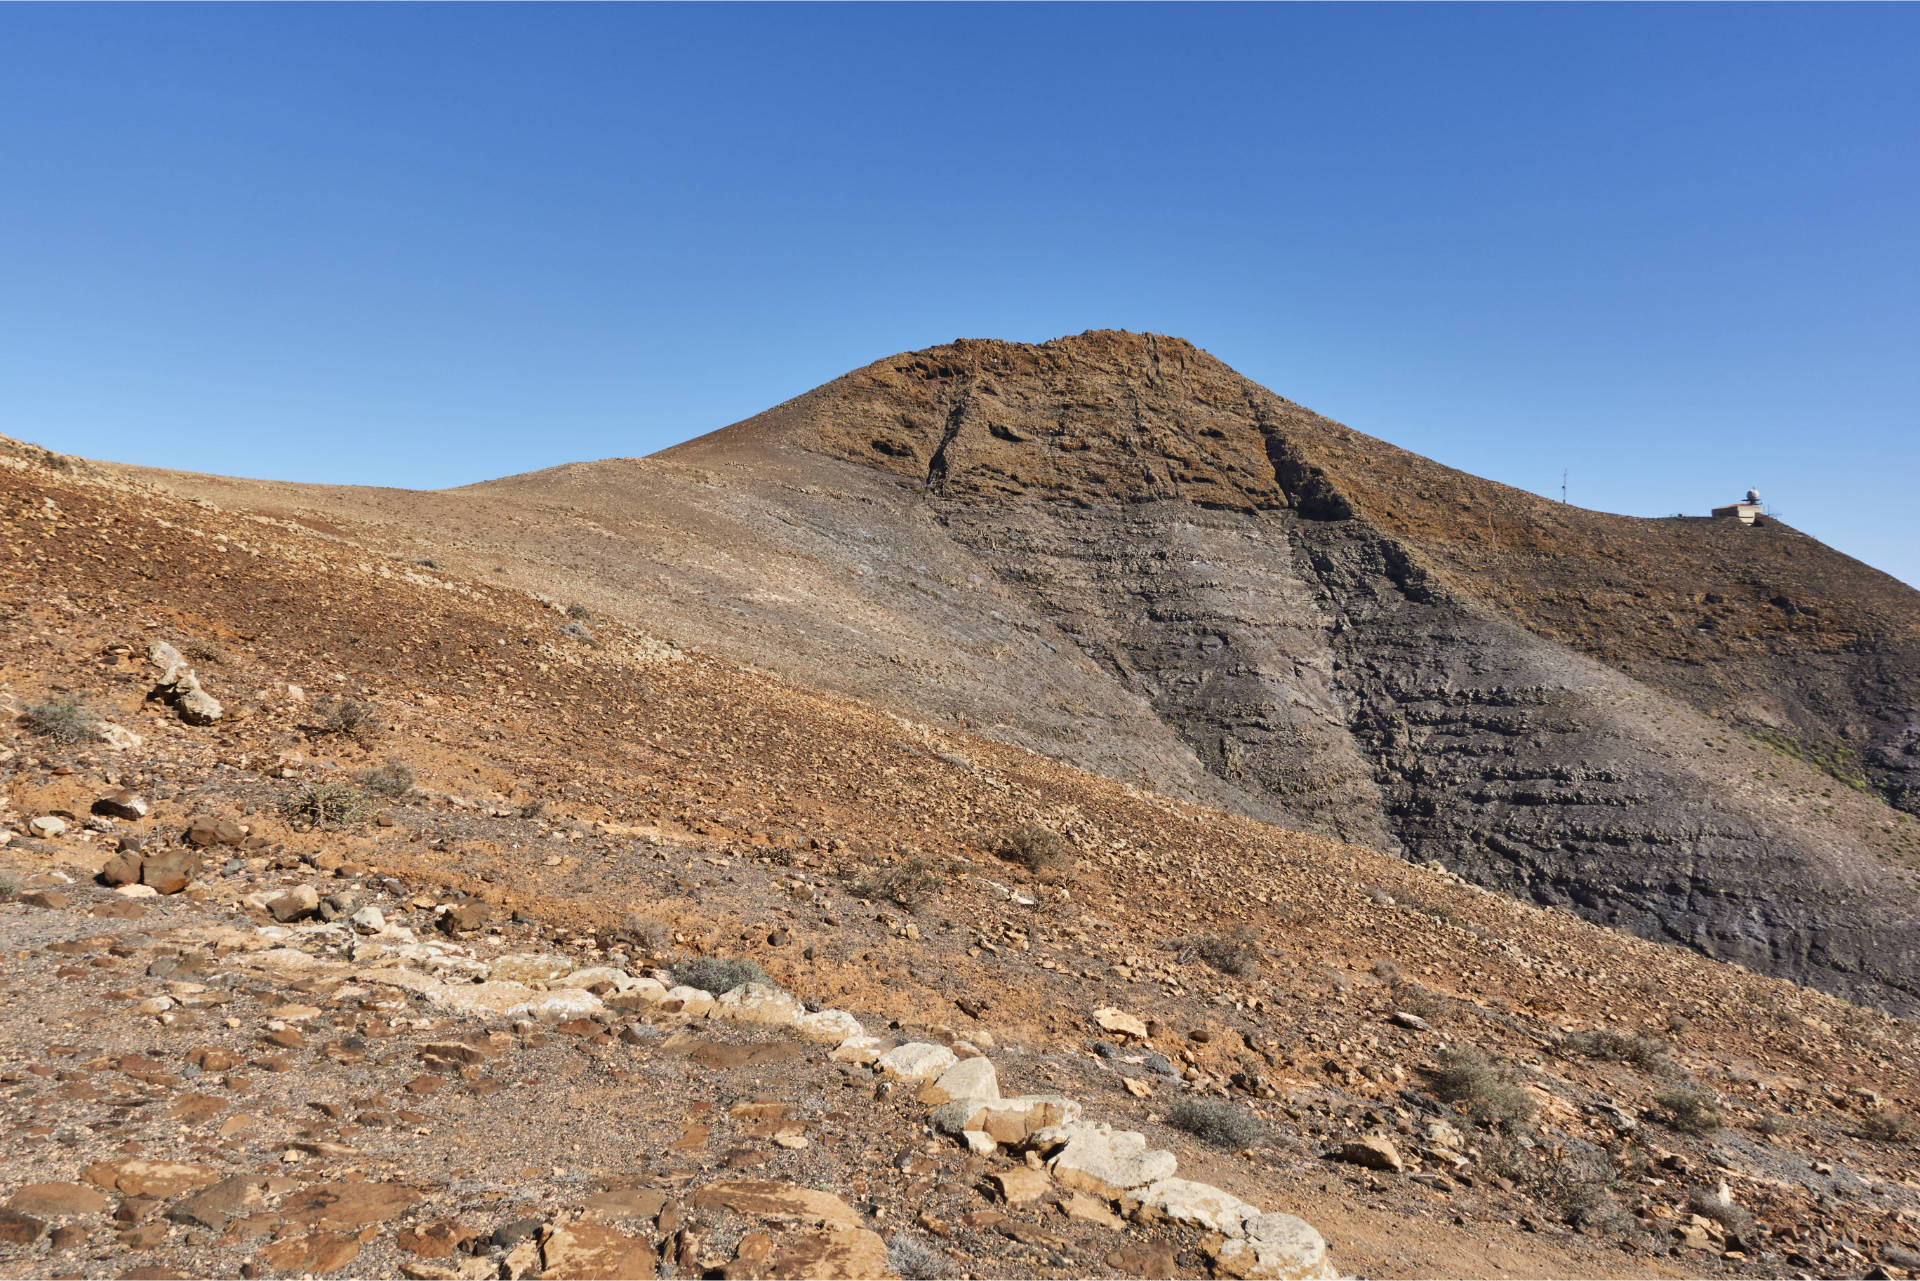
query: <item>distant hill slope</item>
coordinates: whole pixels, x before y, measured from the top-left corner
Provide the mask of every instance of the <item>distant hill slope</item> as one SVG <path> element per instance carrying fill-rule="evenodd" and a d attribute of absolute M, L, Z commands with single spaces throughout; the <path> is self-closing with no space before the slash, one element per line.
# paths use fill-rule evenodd
<path fill-rule="evenodd" d="M 1920 806 L 1920 595 L 1784 526 L 1614 517 L 1567 507 L 1456 472 L 1346 429 L 1278 397 L 1179 339 L 1094 332 L 1037 346 L 969 341 L 877 362 L 742 423 L 647 459 L 581 464 L 429 495 L 159 476 L 183 492 L 501 577 L 803 679 L 971 726 L 1129 782 L 1452 867 L 1483 883 L 1631 931 L 1910 1012 L 1920 1008 L 1916 824 L 1891 806 Z"/>

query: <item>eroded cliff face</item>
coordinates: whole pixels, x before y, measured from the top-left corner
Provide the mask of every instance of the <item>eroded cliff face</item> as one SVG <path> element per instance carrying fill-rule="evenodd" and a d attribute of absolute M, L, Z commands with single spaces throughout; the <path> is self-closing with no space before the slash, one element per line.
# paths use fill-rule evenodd
<path fill-rule="evenodd" d="M 1826 705 L 1838 648 L 1874 631 L 1894 638 L 1920 608 L 1881 585 L 1855 618 L 1833 601 L 1824 633 L 1762 636 L 1767 660 L 1708 682 L 1661 680 L 1699 641 L 1654 637 L 1635 650 L 1647 611 L 1627 610 L 1562 640 L 1540 601 L 1563 607 L 1570 569 L 1537 544 L 1532 594 L 1510 560 L 1516 522 L 1542 520 L 1533 498 L 1482 483 L 1439 495 L 1434 463 L 1406 467 L 1408 498 L 1386 498 L 1382 470 L 1409 458 L 1266 392 L 1179 340 L 1100 333 L 1037 347 L 965 343 L 876 365 L 684 451 L 758 444 L 816 451 L 897 475 L 978 561 L 1124 689 L 1142 697 L 1214 775 L 1259 794 L 1283 822 L 1454 867 L 1484 884 L 1631 931 L 1904 1010 L 1920 1009 L 1915 892 L 1896 842 L 1877 849 L 1868 834 L 1885 808 L 1849 792 L 1840 819 L 1805 800 L 1833 783 L 1702 713 L 1713 688 L 1801 709 Z M 1846 560 L 1786 529 L 1747 531 L 1776 542 L 1730 544 L 1725 525 L 1620 522 L 1606 576 L 1588 588 L 1632 592 L 1639 558 L 1662 591 L 1692 563 L 1715 584 L 1762 574 L 1786 538 L 1808 559 Z M 1504 560 L 1481 595 L 1457 524 L 1484 519 Z M 1897 642 L 1868 660 L 1894 690 L 1913 686 Z M 1883 724 L 1838 716 L 1819 731 L 1836 741 L 1881 733 Z M 1676 557 L 1674 540 L 1697 534 L 1706 546 Z M 1446 521 L 1398 512 L 1448 505 Z"/>

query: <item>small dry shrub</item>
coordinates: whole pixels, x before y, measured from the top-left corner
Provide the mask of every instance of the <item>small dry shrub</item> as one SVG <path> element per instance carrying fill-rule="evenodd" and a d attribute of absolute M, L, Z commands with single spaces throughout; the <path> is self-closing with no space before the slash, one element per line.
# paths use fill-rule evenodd
<path fill-rule="evenodd" d="M 283 811 L 293 825 L 316 829 L 337 828 L 359 819 L 364 813 L 364 801 L 359 791 L 350 786 L 339 784 L 312 784 L 300 789 L 283 803 Z"/>
<path fill-rule="evenodd" d="M 754 983 L 772 985 L 771 980 L 759 964 L 746 958 L 701 957 L 686 958 L 673 964 L 672 975 L 677 983 L 706 991 L 717 996 L 745 984 Z"/>
<path fill-rule="evenodd" d="M 958 1271 L 946 1256 L 923 1240 L 901 1230 L 888 1239 L 887 1262 L 890 1270 L 906 1281 L 931 1281 L 954 1274 Z"/>
<path fill-rule="evenodd" d="M 1434 1020 L 1451 1012 L 1454 1004 L 1449 998 L 1417 982 L 1409 981 L 1399 986 L 1394 993 L 1394 1008 L 1425 1020 Z"/>
<path fill-rule="evenodd" d="M 1753 1214 L 1737 1204 L 1721 1202 L 1714 1193 L 1704 1189 L 1699 1189 L 1690 1194 L 1687 1206 L 1689 1212 L 1714 1221 L 1735 1237 L 1750 1235 L 1755 1225 Z"/>
<path fill-rule="evenodd" d="M 848 892 L 863 900 L 889 902 L 909 912 L 916 912 L 929 901 L 938 895 L 942 887 L 941 879 L 930 863 L 923 858 L 915 856 L 898 863 L 883 867 L 852 883 Z"/>
<path fill-rule="evenodd" d="M 104 719 L 77 694 L 59 695 L 45 702 L 27 706 L 20 715 L 27 731 L 59 744 L 70 745 L 93 741 L 99 737 Z"/>
<path fill-rule="evenodd" d="M 1700 1137 L 1711 1136 L 1723 1128 L 1724 1122 L 1721 1116 L 1704 1097 L 1687 1090 L 1675 1090 L 1655 1094 L 1654 1100 L 1661 1110 L 1661 1121 L 1674 1130 Z"/>
<path fill-rule="evenodd" d="M 1254 973 L 1258 968 L 1259 954 L 1255 946 L 1258 936 L 1250 929 L 1244 927 L 1231 935 L 1205 933 L 1171 941 L 1171 946 L 1179 952 L 1177 960 L 1182 963 L 1198 958 L 1218 972 L 1233 976 L 1244 976 Z"/>
<path fill-rule="evenodd" d="M 1517 1142 L 1494 1137 L 1481 1145 L 1481 1165 L 1490 1173 L 1509 1180 L 1572 1228 L 1595 1228 L 1620 1237 L 1637 1237 L 1643 1232 L 1638 1221 L 1621 1207 L 1614 1194 L 1618 1174 L 1600 1153 L 1590 1151 L 1529 1149 Z"/>
<path fill-rule="evenodd" d="M 226 651 L 213 642 L 195 639 L 187 639 L 180 642 L 176 647 L 182 656 L 194 664 L 224 664 L 231 661 Z"/>
<path fill-rule="evenodd" d="M 570 621 L 555 628 L 560 634 L 596 649 L 600 648 L 600 642 L 585 625 L 577 621 Z"/>
<path fill-rule="evenodd" d="M 1381 982 L 1391 985 L 1396 985 L 1404 982 L 1404 976 L 1396 963 L 1389 959 L 1381 958 L 1374 961 L 1371 967 L 1371 971 Z"/>
<path fill-rule="evenodd" d="M 1265 1127 L 1244 1109 L 1229 1103 L 1180 1097 L 1169 1105 L 1165 1113 L 1166 1123 L 1213 1146 L 1236 1150 L 1256 1146 L 1266 1139 Z"/>
<path fill-rule="evenodd" d="M 384 730 L 377 706 L 366 700 L 326 697 L 315 703 L 313 722 L 305 727 L 310 734 L 344 737 L 365 749 L 378 740 Z"/>
<path fill-rule="evenodd" d="M 389 798 L 403 798 L 411 793 L 415 783 L 414 775 L 408 765 L 396 760 L 389 760 L 382 764 L 358 771 L 354 776 L 356 784 L 368 793 Z"/>
<path fill-rule="evenodd" d="M 1920 1141 L 1920 1129 L 1912 1117 L 1893 1109 L 1882 1107 L 1870 1112 L 1862 1123 L 1862 1135 L 1871 1140 L 1888 1143 L 1911 1144 Z"/>
<path fill-rule="evenodd" d="M 631 930 L 631 936 L 635 944 L 650 957 L 661 957 L 672 945 L 672 933 L 666 925 L 656 918 L 648 917 L 637 920 Z"/>
<path fill-rule="evenodd" d="M 528 820 L 537 820 L 545 814 L 546 802 L 541 798 L 533 798 L 521 803 L 518 813 L 520 818 Z"/>
<path fill-rule="evenodd" d="M 1073 850 L 1071 844 L 1057 832 L 1038 823 L 1028 823 L 1015 828 L 1003 837 L 994 851 L 998 857 L 1023 867 L 1034 873 L 1061 876 L 1069 875 L 1073 869 Z"/>
<path fill-rule="evenodd" d="M 570 619 L 583 624 L 591 624 L 594 620 L 594 615 L 583 603 L 576 601 L 568 605 L 566 611 L 567 615 Z"/>
<path fill-rule="evenodd" d="M 1652 1074 L 1667 1076 L 1680 1075 L 1680 1069 L 1669 1056 L 1665 1046 L 1650 1038 L 1625 1034 L 1603 1029 L 1570 1033 L 1560 1042 L 1563 1053 L 1604 1061 L 1628 1063 Z"/>
<path fill-rule="evenodd" d="M 1537 1108 L 1535 1100 L 1513 1078 L 1511 1067 L 1495 1064 L 1477 1050 L 1462 1045 L 1442 1052 L 1438 1066 L 1430 1071 L 1434 1095 L 1444 1101 L 1463 1105 L 1472 1117 L 1509 1130 L 1530 1120 Z"/>

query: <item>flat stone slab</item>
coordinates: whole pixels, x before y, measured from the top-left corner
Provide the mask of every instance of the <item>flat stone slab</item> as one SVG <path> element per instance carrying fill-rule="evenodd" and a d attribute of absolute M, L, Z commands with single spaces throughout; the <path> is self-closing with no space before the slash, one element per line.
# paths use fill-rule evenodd
<path fill-rule="evenodd" d="M 1324 1239 L 1311 1225 L 1296 1217 L 1280 1213 L 1269 1213 L 1247 1222 L 1242 1238 L 1227 1238 L 1210 1253 L 1216 1275 L 1247 1281 L 1335 1281 L 1339 1274 L 1328 1259 Z"/>
<path fill-rule="evenodd" d="M 782 1182 L 762 1180 L 737 1180 L 711 1183 L 696 1191 L 691 1198 L 694 1208 L 727 1210 L 742 1215 L 788 1219 L 846 1229 L 858 1229 L 861 1225 L 860 1217 L 843 1199 L 830 1193 Z"/>

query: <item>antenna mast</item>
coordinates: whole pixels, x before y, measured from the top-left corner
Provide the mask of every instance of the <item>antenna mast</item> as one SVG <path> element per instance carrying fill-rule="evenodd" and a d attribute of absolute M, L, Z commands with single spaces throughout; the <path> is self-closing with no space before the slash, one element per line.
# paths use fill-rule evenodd
<path fill-rule="evenodd" d="M 1568 469 L 1563 468 L 1562 501 L 1564 505 L 1567 501 L 1567 489 Z"/>

